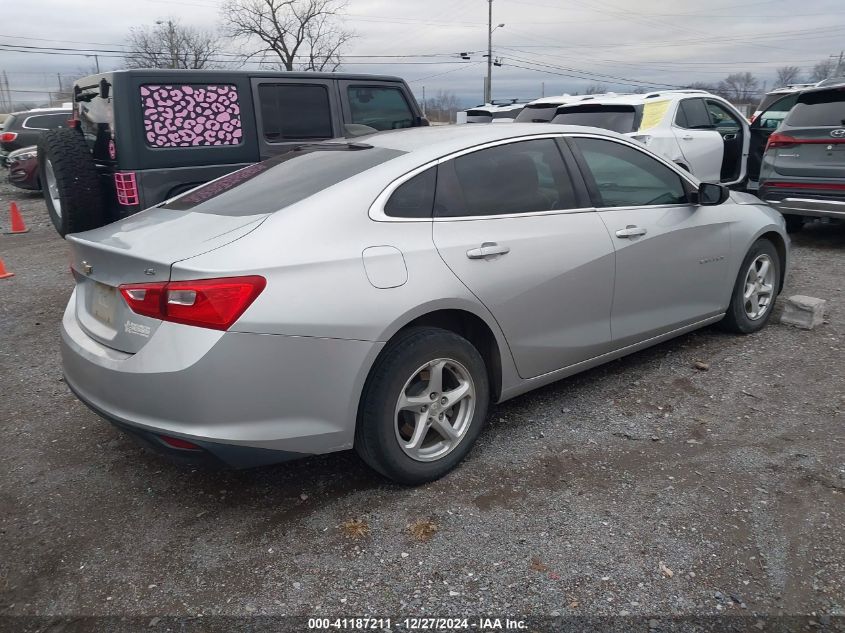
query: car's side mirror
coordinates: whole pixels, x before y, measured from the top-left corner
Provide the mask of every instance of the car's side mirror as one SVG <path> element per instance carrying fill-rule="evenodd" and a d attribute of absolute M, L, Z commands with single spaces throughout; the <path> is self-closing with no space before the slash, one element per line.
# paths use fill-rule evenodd
<path fill-rule="evenodd" d="M 702 206 L 712 206 L 722 204 L 729 198 L 730 190 L 725 186 L 720 184 L 704 182 L 700 184 L 698 191 L 698 204 Z"/>

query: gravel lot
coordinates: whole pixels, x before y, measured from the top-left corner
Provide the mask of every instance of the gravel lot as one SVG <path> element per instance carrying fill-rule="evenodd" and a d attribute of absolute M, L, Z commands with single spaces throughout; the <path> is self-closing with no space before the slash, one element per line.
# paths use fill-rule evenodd
<path fill-rule="evenodd" d="M 145 452 L 78 402 L 62 382 L 58 348 L 58 324 L 72 285 L 64 244 L 51 227 L 40 197 L 0 185 L 0 226 L 6 227 L 9 200 L 18 200 L 31 233 L 0 237 L 0 256 L 16 276 L 0 282 L 0 614 L 11 615 L 396 615 L 521 614 L 568 615 L 845 614 L 845 292 L 845 226 L 813 225 L 794 239 L 793 264 L 784 295 L 805 294 L 828 299 L 828 322 L 810 333 L 774 323 L 760 334 L 741 338 L 705 329 L 497 406 L 479 443 L 463 466 L 441 481 L 414 490 L 394 486 L 373 475 L 351 452 L 247 471 L 215 471 L 179 467 Z M 709 364 L 708 372 L 695 369 L 696 360 Z"/>

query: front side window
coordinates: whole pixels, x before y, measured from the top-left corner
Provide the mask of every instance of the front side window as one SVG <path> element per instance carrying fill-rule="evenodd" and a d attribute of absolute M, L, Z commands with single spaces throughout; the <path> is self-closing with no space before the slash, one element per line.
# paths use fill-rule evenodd
<path fill-rule="evenodd" d="M 573 186 L 557 145 L 551 138 L 510 143 L 481 150 L 456 158 L 441 166 L 444 173 L 442 188 L 438 174 L 437 215 L 449 217 L 497 215 L 571 209 L 577 206 Z"/>
<path fill-rule="evenodd" d="M 351 123 L 367 126 L 379 131 L 412 127 L 414 123 L 414 116 L 401 90 L 393 87 L 361 86 L 350 86 L 347 90 L 348 99 L 351 112 Z"/>
<path fill-rule="evenodd" d="M 327 88 L 322 85 L 276 84 L 260 84 L 258 90 L 262 119 L 263 137 L 269 142 L 323 139 L 333 138 L 330 101 Z"/>
<path fill-rule="evenodd" d="M 391 196 L 385 205 L 385 214 L 392 217 L 407 218 L 431 218 L 434 201 L 436 181 L 436 167 L 432 167 L 413 177 L 398 187 Z"/>
<path fill-rule="evenodd" d="M 719 132 L 738 132 L 741 128 L 740 123 L 736 120 L 735 115 L 730 112 L 721 104 L 715 101 L 707 100 L 707 109 L 710 116 L 711 123 Z"/>
<path fill-rule="evenodd" d="M 576 143 L 594 179 L 600 199 L 597 204 L 603 207 L 623 207 L 674 204 L 681 204 L 687 202 L 687 195 L 679 175 L 669 168 L 643 152 L 623 144 L 605 140 L 585 138 L 577 138 Z"/>

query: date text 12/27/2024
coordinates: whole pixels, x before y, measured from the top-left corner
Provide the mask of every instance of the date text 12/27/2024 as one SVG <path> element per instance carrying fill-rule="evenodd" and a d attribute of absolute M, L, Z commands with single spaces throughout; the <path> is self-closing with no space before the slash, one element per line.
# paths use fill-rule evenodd
<path fill-rule="evenodd" d="M 349 631 L 361 631 L 391 629 L 391 624 L 396 625 L 402 629 L 410 631 L 430 631 L 469 630 L 481 632 L 507 630 L 527 630 L 528 626 L 525 621 L 518 619 L 489 617 L 469 618 L 412 617 L 408 618 L 383 618 L 371 617 L 345 618 L 308 618 L 308 630 L 319 631 L 344 630 Z"/>

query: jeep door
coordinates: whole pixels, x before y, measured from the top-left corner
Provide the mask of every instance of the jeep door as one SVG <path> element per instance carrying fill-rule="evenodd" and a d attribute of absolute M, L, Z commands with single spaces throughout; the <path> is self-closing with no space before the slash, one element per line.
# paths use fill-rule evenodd
<path fill-rule="evenodd" d="M 343 136 L 339 114 L 338 99 L 334 80 L 316 79 L 285 79 L 256 77 L 251 80 L 256 116 L 257 133 L 261 160 L 287 151 L 293 146 L 308 142 L 316 142 Z"/>

